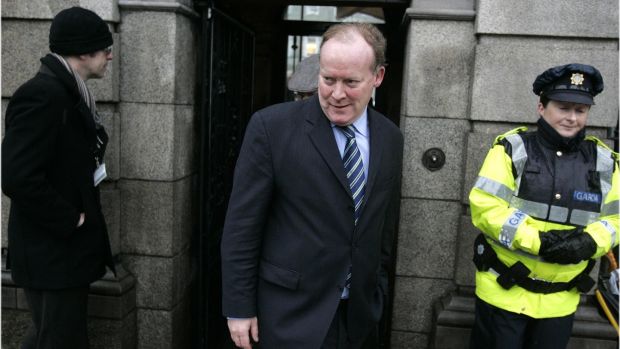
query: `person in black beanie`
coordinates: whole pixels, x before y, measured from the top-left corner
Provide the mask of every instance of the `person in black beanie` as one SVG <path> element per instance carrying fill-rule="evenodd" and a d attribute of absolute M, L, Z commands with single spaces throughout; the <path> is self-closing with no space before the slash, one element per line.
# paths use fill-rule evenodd
<path fill-rule="evenodd" d="M 5 117 L 6 130 L 2 145 L 2 190 L 11 200 L 8 225 L 9 254 L 7 263 L 15 283 L 23 288 L 32 314 L 32 324 L 22 344 L 22 349 L 65 348 L 89 348 L 87 329 L 87 306 L 89 285 L 104 275 L 107 267 L 114 271 L 109 240 L 100 202 L 99 184 L 106 176 L 104 155 L 108 138 L 98 113 L 94 98 L 84 82 L 92 78 L 102 78 L 111 59 L 113 39 L 107 24 L 94 12 L 77 6 L 59 12 L 52 21 L 49 38 L 50 53 L 41 59 L 41 67 L 36 75 L 16 90 L 9 102 Z"/>
<path fill-rule="evenodd" d="M 586 135 L 586 124 L 595 96 L 603 91 L 603 79 L 598 69 L 589 65 L 572 63 L 550 68 L 538 76 L 533 83 L 533 93 L 538 96 L 537 111 L 539 118 L 535 132 L 520 127 L 497 137 L 483 164 L 469 198 L 473 224 L 481 231 L 474 244 L 474 262 L 477 268 L 475 318 L 470 340 L 470 349 L 565 349 L 570 341 L 574 317 L 582 293 L 587 293 L 595 283 L 589 275 L 597 259 L 618 245 L 620 177 L 617 154 L 598 138 Z"/>

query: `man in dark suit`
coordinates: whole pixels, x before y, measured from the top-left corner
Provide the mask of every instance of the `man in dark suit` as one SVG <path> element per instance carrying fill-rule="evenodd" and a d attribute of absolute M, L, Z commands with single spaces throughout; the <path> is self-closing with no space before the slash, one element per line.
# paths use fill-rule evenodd
<path fill-rule="evenodd" d="M 402 134 L 393 123 L 367 105 L 375 88 L 380 85 L 385 73 L 385 38 L 372 24 L 349 24 L 332 25 L 324 34 L 321 48 L 318 93 L 309 99 L 272 106 L 255 113 L 249 123 L 235 172 L 234 184 L 226 219 L 222 243 L 223 311 L 227 318 L 231 337 L 238 347 L 250 348 L 255 341 L 262 348 L 376 348 L 377 324 L 381 317 L 387 294 L 389 266 L 399 199 L 403 144 Z"/>
<path fill-rule="evenodd" d="M 42 58 L 40 71 L 14 93 L 7 107 L 5 122 L 6 129 L 2 147 L 2 190 L 12 200 L 8 225 L 10 267 L 13 280 L 24 289 L 31 312 L 33 322 L 21 348 L 88 348 L 87 325 L 87 304 L 89 284 L 104 275 L 107 265 L 113 270 L 110 246 L 105 223 L 101 210 L 98 184 L 106 175 L 103 159 L 107 137 L 96 109 L 95 100 L 83 81 L 103 77 L 108 63 L 112 58 L 111 47 L 113 40 L 107 24 L 94 12 L 77 7 L 60 11 L 54 18 L 50 29 L 49 42 L 51 53 Z"/>

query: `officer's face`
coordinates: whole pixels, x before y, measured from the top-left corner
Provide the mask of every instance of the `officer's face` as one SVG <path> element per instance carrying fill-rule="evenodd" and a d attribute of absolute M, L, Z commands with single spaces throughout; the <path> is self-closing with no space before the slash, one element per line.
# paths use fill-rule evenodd
<path fill-rule="evenodd" d="M 352 39 L 343 42 L 337 37 L 329 40 L 322 45 L 320 56 L 320 67 L 318 87 L 319 100 L 322 110 L 332 123 L 342 126 L 351 124 L 360 116 L 366 107 L 372 95 L 373 89 L 381 84 L 385 70 L 384 66 L 375 70 L 374 63 L 374 54 L 372 49 L 359 34 L 355 33 Z"/>
<path fill-rule="evenodd" d="M 542 103 L 538 103 L 538 111 L 545 121 L 551 126 L 562 136 L 568 138 L 574 137 L 579 131 L 585 127 L 590 107 L 590 105 L 550 100 L 545 108 Z"/>

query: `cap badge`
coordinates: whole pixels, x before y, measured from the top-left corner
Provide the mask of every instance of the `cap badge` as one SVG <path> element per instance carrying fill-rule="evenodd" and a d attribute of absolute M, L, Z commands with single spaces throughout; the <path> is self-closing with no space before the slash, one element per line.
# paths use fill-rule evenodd
<path fill-rule="evenodd" d="M 573 73 L 571 77 L 571 84 L 576 85 L 582 85 L 584 81 L 584 77 L 583 74 L 579 73 Z"/>

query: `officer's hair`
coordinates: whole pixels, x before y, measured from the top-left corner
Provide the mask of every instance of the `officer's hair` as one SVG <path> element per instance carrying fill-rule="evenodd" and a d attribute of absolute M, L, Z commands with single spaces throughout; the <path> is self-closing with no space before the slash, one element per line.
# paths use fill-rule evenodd
<path fill-rule="evenodd" d="M 540 103 L 546 108 L 550 100 L 545 94 L 541 94 L 539 100 Z"/>
<path fill-rule="evenodd" d="M 375 59 L 374 71 L 378 70 L 381 66 L 385 66 L 386 39 L 375 25 L 368 23 L 354 23 L 341 23 L 330 26 L 323 35 L 322 39 L 321 48 L 329 40 L 336 37 L 343 39 L 347 39 L 349 34 L 353 32 L 359 33 L 366 42 L 370 45 L 373 50 Z"/>

